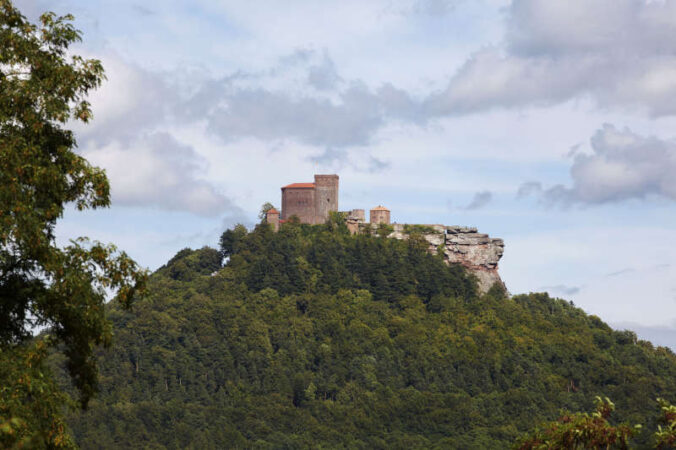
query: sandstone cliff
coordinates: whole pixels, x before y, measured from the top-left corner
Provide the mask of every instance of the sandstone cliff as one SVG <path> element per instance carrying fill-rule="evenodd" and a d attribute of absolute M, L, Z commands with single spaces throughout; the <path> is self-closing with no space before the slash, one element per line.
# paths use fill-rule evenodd
<path fill-rule="evenodd" d="M 504 240 L 495 238 L 491 238 L 486 234 L 478 233 L 476 228 L 470 227 L 435 225 L 416 225 L 392 224 L 394 230 L 388 237 L 399 239 L 407 239 L 411 232 L 419 232 L 430 244 L 429 251 L 435 254 L 442 250 L 445 260 L 449 263 L 459 263 L 465 267 L 478 278 L 480 291 L 485 293 L 496 282 L 505 286 L 498 273 L 498 263 L 504 252 Z"/>

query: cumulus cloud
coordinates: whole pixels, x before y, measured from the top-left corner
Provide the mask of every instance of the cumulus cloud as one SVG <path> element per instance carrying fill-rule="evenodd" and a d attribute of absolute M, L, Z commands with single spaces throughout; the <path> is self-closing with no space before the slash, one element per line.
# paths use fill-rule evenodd
<path fill-rule="evenodd" d="M 218 106 L 207 118 L 210 131 L 226 140 L 244 137 L 253 137 L 265 140 L 289 138 L 313 145 L 342 147 L 350 145 L 366 145 L 375 130 L 382 126 L 383 116 L 372 94 L 362 86 L 355 85 L 340 94 L 339 102 L 309 96 L 293 97 L 283 92 L 271 91 L 263 88 L 247 89 L 234 89 L 224 92 L 221 98 L 222 106 Z"/>
<path fill-rule="evenodd" d="M 411 12 L 417 14 L 421 14 L 433 16 L 442 16 L 451 12 L 456 7 L 457 0 L 418 0 L 411 6 Z"/>
<path fill-rule="evenodd" d="M 520 107 L 549 105 L 586 96 L 601 106 L 639 108 L 654 116 L 673 115 L 676 111 L 676 41 L 672 38 L 676 33 L 676 1 L 616 0 L 572 0 L 564 2 L 541 0 L 514 0 L 508 8 L 506 33 L 504 45 L 482 49 L 469 58 L 451 79 L 446 89 L 430 96 L 426 103 L 429 114 L 438 116 L 470 113 L 498 107 Z"/>
<path fill-rule="evenodd" d="M 550 204 L 568 205 L 573 204 L 601 204 L 653 196 L 676 200 L 676 141 L 638 135 L 627 128 L 619 129 L 607 123 L 591 137 L 591 154 L 581 152 L 575 156 L 570 171 L 573 186 L 556 185 L 543 190 L 538 183 L 526 183 L 518 190 L 521 196 L 532 193 L 539 193 L 544 201 Z"/>
<path fill-rule="evenodd" d="M 227 142 L 250 138 L 271 142 L 289 140 L 313 146 L 320 150 L 313 160 L 335 165 L 348 163 L 351 148 L 365 148 L 388 119 L 414 120 L 416 104 L 407 93 L 387 84 L 374 89 L 356 80 L 346 82 L 340 78 L 328 53 L 309 50 L 299 50 L 279 60 L 274 67 L 255 73 L 237 71 L 219 79 L 204 76 L 186 81 L 179 72 L 169 73 L 153 72 L 126 61 L 113 52 L 102 56 L 108 81 L 90 96 L 96 120 L 87 126 L 73 122 L 80 148 L 106 169 L 113 183 L 115 203 L 189 211 L 198 214 L 214 214 L 236 207 L 207 181 L 198 177 L 198 171 L 207 172 L 208 164 L 192 149 L 179 144 L 172 129 L 177 126 L 205 126 L 210 135 Z M 385 170 L 389 164 L 364 150 L 359 169 L 372 172 Z M 303 89 L 285 89 L 281 87 L 293 84 L 295 78 Z M 153 170 L 171 176 L 158 181 Z M 139 165 L 131 164 L 134 152 Z"/>
<path fill-rule="evenodd" d="M 308 69 L 307 81 L 309 85 L 321 90 L 330 90 L 335 88 L 341 80 L 341 77 L 339 76 L 334 63 L 327 53 L 325 52 L 321 61 L 317 64 L 312 65 Z"/>
<path fill-rule="evenodd" d="M 170 84 L 167 77 L 160 73 L 151 72 L 124 60 L 118 54 L 106 53 L 102 58 L 106 73 L 106 80 L 100 88 L 90 94 L 89 99 L 92 104 L 95 119 L 87 125 L 76 122 L 72 124 L 81 144 L 85 146 L 92 142 L 98 145 L 106 145 L 113 141 L 119 141 L 126 145 L 144 131 L 166 123 L 173 116 L 175 111 L 180 110 L 182 101 L 178 93 L 178 87 Z"/>
<path fill-rule="evenodd" d="M 274 89 L 227 80 L 207 83 L 190 101 L 189 110 L 195 113 L 191 120 L 206 120 L 210 132 L 226 141 L 248 137 L 264 140 L 289 139 L 319 147 L 343 148 L 353 146 L 367 146 L 374 136 L 390 120 L 417 121 L 419 105 L 404 91 L 387 84 L 373 90 L 358 80 L 347 83 L 346 87 L 335 90 L 328 95 L 313 95 L 307 92 L 296 93 L 281 89 Z M 330 87 L 325 81 L 314 80 L 324 88 Z"/>
<path fill-rule="evenodd" d="M 160 132 L 144 136 L 134 141 L 131 149 L 114 141 L 104 146 L 98 146 L 87 152 L 87 158 L 95 164 L 104 167 L 111 182 L 111 194 L 114 204 L 133 206 L 153 206 L 161 209 L 186 211 L 205 216 L 220 215 L 224 213 L 235 216 L 242 211 L 209 183 L 200 178 L 200 174 L 204 172 L 204 162 L 192 147 L 180 143 L 168 133 Z"/>
<path fill-rule="evenodd" d="M 167 75 L 146 70 L 121 58 L 116 54 L 108 53 L 102 56 L 108 79 L 100 89 L 89 95 L 96 120 L 89 124 L 73 123 L 80 149 L 91 162 L 104 168 L 111 182 L 111 193 L 113 204 L 189 212 L 204 216 L 241 214 L 241 209 L 201 175 L 207 172 L 208 164 L 192 147 L 181 143 L 174 137 L 171 129 L 184 107 L 187 96 L 182 96 L 180 83 L 170 81 Z"/>
<path fill-rule="evenodd" d="M 400 1 L 395 4 L 390 4 L 386 9 L 387 12 L 408 16 L 409 15 L 416 15 L 438 17 L 442 17 L 448 14 L 454 10 L 459 0 L 410 0 L 406 1 Z"/>
<path fill-rule="evenodd" d="M 538 182 L 530 181 L 532 182 L 526 182 L 520 185 L 518 189 L 516 197 L 520 199 L 530 196 L 534 194 L 538 194 L 542 192 L 542 183 Z"/>
<path fill-rule="evenodd" d="M 313 163 L 325 166 L 331 166 L 339 168 L 348 165 L 356 170 L 373 173 L 382 171 L 390 167 L 390 162 L 378 158 L 371 155 L 363 155 L 355 161 L 351 160 L 350 156 L 347 150 L 343 148 L 333 148 L 329 147 L 324 149 L 321 153 L 308 157 L 307 160 Z"/>
<path fill-rule="evenodd" d="M 507 11 L 507 30 L 503 45 L 478 50 L 452 77 L 446 89 L 417 97 L 388 83 L 372 87 L 358 79 L 343 79 L 327 50 L 299 49 L 259 72 L 236 71 L 217 79 L 205 74 L 182 85 L 180 75 L 150 72 L 111 56 L 105 59 L 109 80 L 106 86 L 92 97 L 96 119 L 93 126 L 78 130 L 78 137 L 86 148 L 93 142 L 100 147 L 129 146 L 137 136 L 162 130 L 170 134 L 172 125 L 204 125 L 211 135 L 227 143 L 249 138 L 272 143 L 286 140 L 318 148 L 317 159 L 340 165 L 358 148 L 370 162 L 364 170 L 382 171 L 388 164 L 368 153 L 379 131 L 396 121 L 423 126 L 432 118 L 472 113 L 498 107 L 519 107 L 560 103 L 576 97 L 589 96 L 602 105 L 641 106 L 655 116 L 676 113 L 676 45 L 670 37 L 676 29 L 676 0 L 649 3 L 642 0 L 572 0 L 563 6 L 539 0 L 514 0 Z M 555 186 L 545 190 L 534 182 L 521 187 L 518 197 L 539 193 L 550 203 L 601 203 L 655 193 L 672 197 L 673 186 L 657 167 L 637 161 L 636 150 L 619 150 L 615 144 L 599 142 L 590 156 L 571 150 L 573 187 Z M 453 7 L 454 1 L 410 1 L 410 12 L 443 12 Z M 479 193 L 466 209 L 478 209 L 491 200 L 490 193 Z M 671 150 L 652 150 L 652 159 L 663 159 Z M 661 183 L 648 181 L 657 174 Z M 634 145 L 655 148 L 655 143 Z"/>
<path fill-rule="evenodd" d="M 476 192 L 471 202 L 466 206 L 462 209 L 469 210 L 476 210 L 484 207 L 490 203 L 494 195 L 489 191 Z"/>
<path fill-rule="evenodd" d="M 509 19 L 508 44 L 513 52 L 523 55 L 547 55 L 560 56 L 570 54 L 595 54 L 608 50 L 624 55 L 642 53 L 647 47 L 657 53 L 671 54 L 676 49 L 676 45 L 671 38 L 676 27 L 676 3 L 672 0 L 657 1 L 635 0 L 574 0 L 566 2 L 554 2 L 543 0 L 513 0 L 509 10 Z"/>

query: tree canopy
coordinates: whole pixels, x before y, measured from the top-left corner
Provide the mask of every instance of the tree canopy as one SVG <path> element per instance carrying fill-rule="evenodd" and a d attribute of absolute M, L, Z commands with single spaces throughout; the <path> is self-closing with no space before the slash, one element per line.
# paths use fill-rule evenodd
<path fill-rule="evenodd" d="M 249 232 L 242 227 L 224 232 L 230 258 L 224 267 L 214 270 L 219 252 L 215 249 L 182 250 L 149 278 L 149 297 L 135 304 L 133 315 L 111 304 L 109 313 L 117 334 L 112 350 L 99 352 L 103 391 L 84 414 L 73 414 L 69 420 L 77 442 L 84 447 L 208 448 L 507 448 L 537 424 L 594 407 L 594 396 L 610 397 L 619 407 L 603 421 L 578 423 L 593 430 L 616 432 L 616 443 L 651 445 L 658 425 L 654 398 L 676 399 L 676 358 L 672 352 L 638 340 L 630 331 L 617 331 L 567 302 L 541 293 L 509 297 L 497 286 L 481 297 L 472 278 L 459 266 L 449 266 L 414 239 L 405 241 L 365 235 L 352 236 L 337 221 L 322 225 L 284 224 L 276 234 L 264 223 Z M 636 436 L 621 426 L 623 422 L 645 426 Z M 663 443 L 674 437 L 663 423 Z"/>
<path fill-rule="evenodd" d="M 9 0 L 0 0 L 0 148 L 0 365 L 4 368 L 25 362 L 26 372 L 0 370 L 3 388 L 0 392 L 0 439 L 11 435 L 16 439 L 33 439 L 33 445 L 56 445 L 55 433 L 46 431 L 25 407 L 32 403 L 44 408 L 50 404 L 46 396 L 47 390 L 57 395 L 58 389 L 42 389 L 42 395 L 20 389 L 18 385 L 44 375 L 39 364 L 44 347 L 32 339 L 32 333 L 45 328 L 47 336 L 40 341 L 60 348 L 64 353 L 69 374 L 80 395 L 80 405 L 85 406 L 96 390 L 97 371 L 92 349 L 99 344 L 109 345 L 112 330 L 104 315 L 106 291 L 116 292 L 115 300 L 126 308 L 136 295 L 144 291 L 146 276 L 129 257 L 112 246 L 79 237 L 64 248 L 56 245 L 54 232 L 57 221 L 70 204 L 79 210 L 105 207 L 110 204 L 109 185 L 104 171 L 91 165 L 77 153 L 75 135 L 65 127 L 72 120 L 87 122 L 93 117 L 86 95 L 101 84 L 104 74 L 100 61 L 69 54 L 69 46 L 81 39 L 80 32 L 73 27 L 71 15 L 59 17 L 52 13 L 42 14 L 39 24 L 30 23 Z M 53 403 L 48 418 L 61 407 L 61 403 Z"/>

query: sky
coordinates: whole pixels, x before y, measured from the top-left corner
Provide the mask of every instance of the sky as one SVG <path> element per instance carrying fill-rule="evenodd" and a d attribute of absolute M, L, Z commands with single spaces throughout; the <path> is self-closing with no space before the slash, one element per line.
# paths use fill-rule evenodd
<path fill-rule="evenodd" d="M 340 174 L 340 210 L 388 205 L 394 222 L 475 226 L 494 237 L 504 238 L 506 247 L 498 269 L 511 294 L 545 291 L 566 299 L 617 328 L 635 330 L 640 337 L 676 348 L 676 0 L 344 0 L 340 1 L 92 0 L 15 0 L 16 5 L 32 20 L 45 10 L 73 14 L 84 39 L 71 52 L 103 61 L 108 80 L 90 97 L 95 117 L 89 125 L 73 124 L 81 154 L 108 172 L 113 203 L 110 209 L 82 212 L 68 210 L 57 229 L 60 243 L 81 235 L 117 244 L 145 267 L 156 269 L 183 247 L 216 246 L 221 232 L 239 222 L 252 227 L 262 204 L 268 201 L 279 207 L 281 185 L 311 181 L 314 173 Z"/>

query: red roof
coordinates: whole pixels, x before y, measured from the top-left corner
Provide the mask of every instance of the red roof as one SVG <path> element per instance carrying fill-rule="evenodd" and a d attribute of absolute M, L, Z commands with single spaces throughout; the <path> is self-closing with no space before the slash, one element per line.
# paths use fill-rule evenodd
<path fill-rule="evenodd" d="M 282 189 L 291 188 L 315 188 L 315 183 L 293 183 L 282 187 Z"/>
<path fill-rule="evenodd" d="M 389 209 L 380 205 L 379 206 L 372 208 L 371 211 L 389 211 Z"/>
<path fill-rule="evenodd" d="M 280 214 L 279 211 L 274 208 L 272 208 L 267 211 L 267 214 Z"/>

